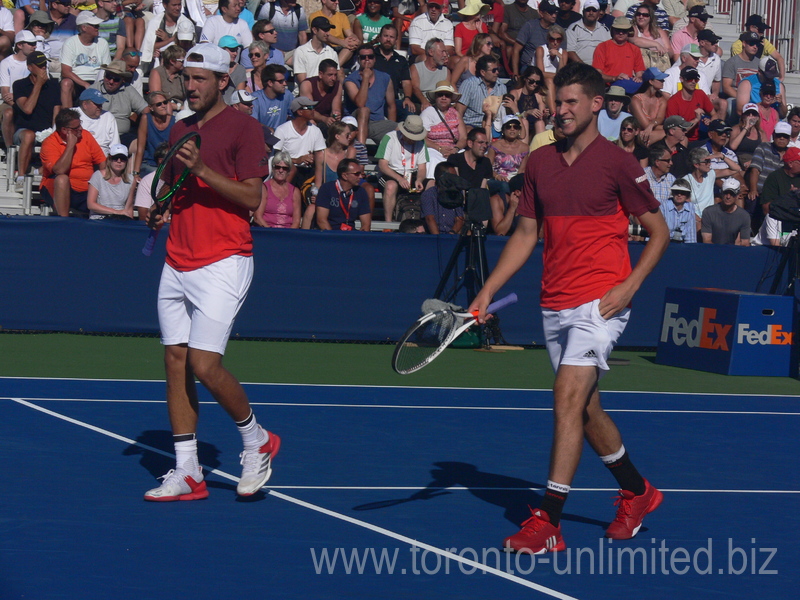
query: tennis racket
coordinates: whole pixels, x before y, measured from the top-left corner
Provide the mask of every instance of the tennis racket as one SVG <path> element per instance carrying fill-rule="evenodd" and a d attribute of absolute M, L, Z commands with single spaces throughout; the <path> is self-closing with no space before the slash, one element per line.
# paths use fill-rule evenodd
<path fill-rule="evenodd" d="M 467 312 L 458 312 L 448 309 L 428 313 L 419 318 L 408 330 L 396 345 L 392 360 L 392 367 L 399 374 L 403 375 L 412 373 L 421 369 L 432 361 L 461 334 L 475 324 L 479 311 Z M 493 313 L 518 301 L 517 295 L 513 293 L 487 306 L 487 313 Z"/>
<path fill-rule="evenodd" d="M 158 195 L 161 178 L 164 171 L 183 146 L 190 140 L 195 140 L 196 147 L 200 147 L 201 139 L 198 132 L 190 132 L 183 136 L 175 143 L 157 168 L 151 186 L 151 195 L 156 205 L 157 214 L 162 215 L 167 211 L 175 194 L 180 188 L 190 173 L 189 167 L 185 167 L 179 176 L 169 188 L 160 190 L 162 195 Z M 150 256 L 153 252 L 160 229 L 152 229 L 141 252 L 146 256 Z"/>

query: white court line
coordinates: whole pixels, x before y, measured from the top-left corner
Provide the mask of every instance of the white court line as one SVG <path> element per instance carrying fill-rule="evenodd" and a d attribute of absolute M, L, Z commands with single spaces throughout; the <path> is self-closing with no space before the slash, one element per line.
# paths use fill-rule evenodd
<path fill-rule="evenodd" d="M 553 407 L 515 407 L 481 406 L 407 405 L 377 404 L 272 402 L 266 402 L 250 401 L 251 406 L 278 406 L 320 408 L 394 409 L 427 410 L 498 411 L 545 412 L 551 412 Z M 633 409 L 605 408 L 605 412 L 628 413 L 701 414 L 720 415 L 750 415 L 773 416 L 800 416 L 800 412 L 756 411 L 710 410 L 646 409 Z M 166 400 L 143 400 L 129 399 L 125 400 L 109 399 L 53 398 L 25 398 L 37 402 L 49 402 L 126 403 L 140 403 L 163 404 Z M 201 401 L 200 404 L 209 405 L 218 404 L 213 401 Z M 1 398 L 0 399 L 17 400 L 14 398 Z"/>
<path fill-rule="evenodd" d="M 271 387 L 315 387 L 377 389 L 393 390 L 398 389 L 421 390 L 457 391 L 512 392 L 552 392 L 552 388 L 503 388 L 483 387 L 479 388 L 471 387 L 419 386 L 399 385 L 395 386 L 358 384 L 327 384 L 305 383 L 255 382 L 240 382 L 244 385 Z M 694 396 L 700 397 L 715 396 L 737 398 L 786 398 L 795 399 L 799 396 L 794 394 L 740 393 L 672 391 L 622 390 L 604 389 L 601 393 L 628 394 Z M 0 380 L 67 381 L 112 382 L 143 383 L 166 383 L 163 379 L 151 380 L 145 379 L 61 378 L 39 377 L 1 376 Z"/>
<path fill-rule="evenodd" d="M 503 571 L 419 541 L 378 526 L 363 521 L 284 494 L 270 489 L 266 493 L 275 497 L 391 538 L 409 545 L 413 547 L 417 547 L 483 572 L 489 573 L 560 600 L 578 600 L 578 599 Z M 165 456 L 174 458 L 174 455 L 98 427 L 36 405 L 20 398 L 10 398 L 15 402 L 57 418 L 126 443 L 138 446 Z M 209 468 L 203 465 L 206 470 L 219 476 L 232 481 L 238 482 L 239 478 L 219 470 Z"/>

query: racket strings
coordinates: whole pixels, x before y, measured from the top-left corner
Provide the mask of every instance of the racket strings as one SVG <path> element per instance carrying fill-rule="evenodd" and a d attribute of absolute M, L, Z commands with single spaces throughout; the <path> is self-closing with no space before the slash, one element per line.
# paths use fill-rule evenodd
<path fill-rule="evenodd" d="M 429 320 L 422 323 L 406 337 L 405 341 L 398 349 L 396 360 L 397 369 L 401 371 L 407 371 L 423 364 L 443 345 L 447 342 L 452 331 L 458 327 L 460 321 L 451 311 L 442 311 Z"/>

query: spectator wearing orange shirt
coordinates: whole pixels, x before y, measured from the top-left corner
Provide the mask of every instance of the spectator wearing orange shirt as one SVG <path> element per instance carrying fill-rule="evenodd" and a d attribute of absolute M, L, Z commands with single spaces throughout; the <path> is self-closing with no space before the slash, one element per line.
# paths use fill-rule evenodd
<path fill-rule="evenodd" d="M 593 55 L 592 65 L 601 72 L 606 85 L 613 83 L 624 88 L 627 94 L 636 93 L 642 82 L 641 78 L 645 68 L 644 62 L 641 51 L 638 47 L 629 41 L 629 36 L 633 29 L 631 21 L 624 17 L 617 17 L 610 29 L 611 33 L 611 39 L 598 44 Z"/>
<path fill-rule="evenodd" d="M 43 164 L 41 191 L 45 203 L 53 207 L 57 214 L 64 217 L 69 216 L 70 209 L 83 213 L 87 212 L 87 196 L 89 180 L 96 169 L 105 169 L 106 158 L 100 146 L 89 132 L 82 129 L 80 115 L 74 109 L 62 109 L 55 119 L 56 130 L 42 144 L 40 155 Z"/>

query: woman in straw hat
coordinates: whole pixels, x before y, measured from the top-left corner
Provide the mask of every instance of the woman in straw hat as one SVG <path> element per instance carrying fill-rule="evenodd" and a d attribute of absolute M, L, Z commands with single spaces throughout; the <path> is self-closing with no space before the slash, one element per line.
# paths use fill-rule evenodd
<path fill-rule="evenodd" d="M 427 133 L 426 141 L 429 155 L 428 173 L 432 173 L 438 163 L 445 161 L 449 156 L 456 153 L 465 147 L 467 134 L 465 125 L 460 115 L 454 106 L 460 95 L 449 81 L 440 81 L 435 89 L 426 93 L 431 104 L 420 115 Z"/>
<path fill-rule="evenodd" d="M 468 0 L 465 6 L 457 12 L 465 19 L 455 27 L 454 34 L 454 44 L 456 56 L 460 57 L 464 56 L 470 47 L 475 36 L 480 33 L 488 33 L 486 26 L 481 20 L 481 17 L 489 12 L 490 7 L 479 0 Z"/>

